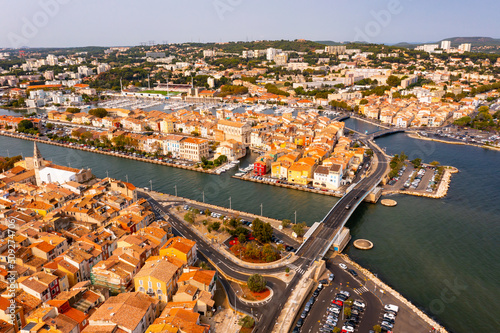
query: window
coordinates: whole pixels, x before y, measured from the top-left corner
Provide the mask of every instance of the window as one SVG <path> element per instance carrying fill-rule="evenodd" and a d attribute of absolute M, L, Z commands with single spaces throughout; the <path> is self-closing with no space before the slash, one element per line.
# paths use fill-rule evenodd
<path fill-rule="evenodd" d="M 159 282 L 157 282 L 157 288 L 160 289 L 161 287 L 161 283 Z"/>
<path fill-rule="evenodd" d="M 148 287 L 151 288 L 152 288 L 152 282 L 150 281 L 148 281 Z"/>
<path fill-rule="evenodd" d="M 142 286 L 143 286 L 143 280 L 139 280 L 139 285 Z"/>

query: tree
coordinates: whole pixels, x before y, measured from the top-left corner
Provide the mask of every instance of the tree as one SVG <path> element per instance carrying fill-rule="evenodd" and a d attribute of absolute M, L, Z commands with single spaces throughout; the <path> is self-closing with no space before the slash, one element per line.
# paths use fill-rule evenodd
<path fill-rule="evenodd" d="M 382 329 L 381 330 L 381 326 L 377 324 L 378 325 L 373 326 L 373 330 L 378 333 L 380 333 Z"/>
<path fill-rule="evenodd" d="M 218 231 L 220 227 L 221 223 L 220 225 L 220 222 L 213 222 L 211 226 L 214 231 Z"/>
<path fill-rule="evenodd" d="M 419 168 L 421 165 L 422 159 L 420 158 L 416 158 L 410 162 L 413 164 L 414 168 Z"/>
<path fill-rule="evenodd" d="M 396 76 L 392 75 L 390 75 L 387 79 L 386 83 L 391 87 L 396 87 L 400 85 L 401 81 L 401 79 Z"/>
<path fill-rule="evenodd" d="M 44 126 L 48 129 L 51 129 L 55 126 L 51 123 L 48 123 Z"/>
<path fill-rule="evenodd" d="M 207 208 L 204 213 L 205 213 L 206 216 L 210 216 L 211 214 L 210 210 Z"/>
<path fill-rule="evenodd" d="M 440 162 L 436 161 L 434 161 L 430 163 L 430 165 L 435 166 L 439 166 L 440 164 Z"/>
<path fill-rule="evenodd" d="M 273 234 L 273 230 L 272 226 L 268 223 L 264 223 L 264 222 L 257 218 L 253 221 L 252 225 L 252 229 L 254 237 L 258 240 L 263 243 L 268 243 L 271 239 Z"/>
<path fill-rule="evenodd" d="M 288 274 L 290 272 L 290 268 L 287 266 L 285 269 L 285 273 Z"/>
<path fill-rule="evenodd" d="M 108 112 L 103 108 L 97 108 L 89 110 L 89 114 L 95 116 L 99 118 L 103 118 L 107 116 Z"/>
<path fill-rule="evenodd" d="M 259 274 L 253 274 L 248 278 L 247 283 L 248 288 L 253 292 L 261 292 L 265 290 L 266 288 L 267 283 L 263 276 Z"/>
<path fill-rule="evenodd" d="M 340 331 L 342 330 L 338 327 L 334 327 L 333 331 L 331 332 L 336 333 L 342 332 Z"/>
<path fill-rule="evenodd" d="M 19 132 L 26 132 L 29 130 L 34 128 L 34 127 L 33 123 L 29 120 L 27 119 L 23 119 L 25 120 L 20 121 L 18 125 L 17 130 Z"/>
<path fill-rule="evenodd" d="M 242 244 L 246 242 L 246 235 L 244 233 L 240 233 L 238 236 L 238 242 Z"/>
<path fill-rule="evenodd" d="M 238 323 L 240 323 L 238 324 L 244 328 L 251 328 L 254 326 L 255 322 L 255 320 L 251 317 L 247 315 L 246 316 L 240 319 Z"/>
<path fill-rule="evenodd" d="M 265 244 L 262 249 L 262 257 L 266 262 L 270 262 L 274 261 L 278 259 L 278 255 L 276 251 L 271 244 L 267 243 L 269 244 Z"/>
<path fill-rule="evenodd" d="M 359 105 L 363 105 L 368 104 L 369 101 L 366 99 L 362 99 L 359 104 Z"/>
<path fill-rule="evenodd" d="M 191 212 L 187 212 L 184 216 L 184 220 L 189 223 L 194 223 L 194 221 L 193 214 Z"/>
<path fill-rule="evenodd" d="M 291 222 L 289 219 L 284 219 L 281 224 L 283 228 L 288 228 L 290 226 Z"/>
<path fill-rule="evenodd" d="M 77 113 L 81 112 L 82 111 L 78 108 L 72 107 L 69 108 L 68 109 L 67 107 L 66 112 L 74 114 Z"/>
<path fill-rule="evenodd" d="M 306 223 L 304 222 L 293 225 L 292 228 L 293 232 L 295 232 L 298 237 L 302 237 L 305 233 L 305 231 Z"/>
<path fill-rule="evenodd" d="M 351 308 L 349 307 L 345 307 L 344 310 L 344 314 L 346 317 L 350 317 L 351 313 Z"/>

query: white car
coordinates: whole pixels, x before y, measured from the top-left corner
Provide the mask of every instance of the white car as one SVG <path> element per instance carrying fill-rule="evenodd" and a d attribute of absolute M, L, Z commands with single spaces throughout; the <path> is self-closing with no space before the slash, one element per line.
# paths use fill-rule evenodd
<path fill-rule="evenodd" d="M 365 303 L 357 300 L 356 299 L 353 303 L 353 305 L 360 307 L 364 309 L 366 305 L 364 304 Z"/>
<path fill-rule="evenodd" d="M 396 318 L 396 316 L 392 313 L 385 313 L 383 317 L 384 319 L 395 320 Z"/>
<path fill-rule="evenodd" d="M 343 263 L 339 263 L 339 267 L 340 267 L 345 270 L 347 269 L 347 266 Z"/>
<path fill-rule="evenodd" d="M 388 311 L 391 311 L 397 313 L 399 309 L 399 307 L 395 305 L 391 304 L 388 304 L 384 306 L 384 309 Z"/>
<path fill-rule="evenodd" d="M 348 332 L 354 332 L 354 327 L 350 326 L 344 326 L 343 325 L 342 330 L 344 330 Z"/>

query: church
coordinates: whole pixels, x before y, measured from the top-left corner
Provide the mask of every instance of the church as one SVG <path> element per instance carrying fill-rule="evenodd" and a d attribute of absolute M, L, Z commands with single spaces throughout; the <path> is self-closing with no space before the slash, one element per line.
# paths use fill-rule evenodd
<path fill-rule="evenodd" d="M 44 160 L 35 141 L 34 146 L 34 150 L 33 157 L 26 157 L 24 161 L 24 166 L 26 169 L 35 171 L 36 185 L 38 186 L 43 184 L 54 183 L 64 184 L 71 181 L 81 183 L 85 182 L 92 178 L 92 174 L 90 169 L 79 169 L 56 165 L 49 161 Z"/>

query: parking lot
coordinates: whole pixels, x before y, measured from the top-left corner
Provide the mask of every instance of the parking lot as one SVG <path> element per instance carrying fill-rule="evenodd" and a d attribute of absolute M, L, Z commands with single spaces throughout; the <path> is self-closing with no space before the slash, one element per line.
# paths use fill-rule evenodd
<path fill-rule="evenodd" d="M 435 174 L 435 167 L 425 167 L 418 171 L 415 169 L 411 163 L 405 163 L 407 164 L 405 168 L 401 170 L 397 177 L 390 180 L 384 187 L 385 190 L 393 190 L 395 191 L 406 190 L 414 192 L 429 193 L 435 193 L 437 187 L 436 185 L 434 189 L 432 186 L 432 182 L 434 178 Z"/>
<path fill-rule="evenodd" d="M 299 312 L 294 328 L 294 333 L 303 332 L 307 333 L 326 332 L 332 332 L 337 327 L 342 333 L 349 332 L 371 333 L 375 325 L 380 325 L 383 333 L 389 331 L 410 333 L 423 333 L 432 332 L 432 327 L 417 315 L 406 307 L 401 301 L 379 288 L 375 288 L 374 283 L 360 272 L 356 271 L 356 277 L 349 271 L 354 269 L 339 256 L 327 261 L 326 285 L 314 296 L 314 289 L 309 296 Z M 335 278 L 330 282 L 327 277 L 332 272 Z M 311 308 L 303 315 L 308 302 Z M 345 307 L 350 307 L 350 311 L 344 312 Z M 345 298 L 348 292 L 349 297 Z"/>

